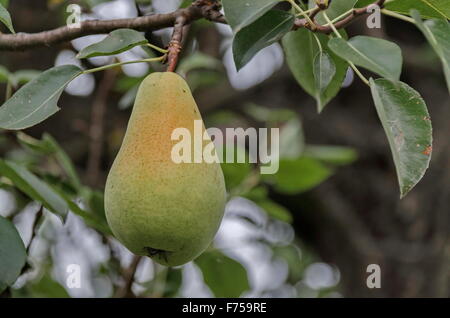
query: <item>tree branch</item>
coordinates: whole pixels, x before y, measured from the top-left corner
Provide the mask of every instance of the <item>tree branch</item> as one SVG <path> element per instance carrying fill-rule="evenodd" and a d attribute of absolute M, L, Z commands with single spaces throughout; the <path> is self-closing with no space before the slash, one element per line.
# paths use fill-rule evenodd
<path fill-rule="evenodd" d="M 220 12 L 220 5 L 217 0 L 196 0 L 189 8 L 180 9 L 168 14 L 157 14 L 146 16 L 127 19 L 103 20 L 90 20 L 82 22 L 80 28 L 59 27 L 57 29 L 35 33 L 0 34 L 0 51 L 6 51 L 23 50 L 41 46 L 48 46 L 92 34 L 104 34 L 122 28 L 127 28 L 139 31 L 152 31 L 174 26 L 179 25 L 181 21 L 184 26 L 200 19 L 204 18 L 214 22 L 223 23 L 227 23 L 224 17 Z M 350 15 L 334 24 L 337 29 L 344 28 L 359 17 L 371 13 L 366 10 L 374 4 L 383 7 L 385 0 L 378 0 L 372 4 L 362 8 L 354 9 Z M 310 24 L 304 19 L 297 18 L 295 22 L 293 29 L 306 28 L 313 32 L 328 34 L 332 32 L 331 26 L 326 26 L 317 24 L 313 25 Z M 176 63 L 176 44 L 173 48 L 172 60 Z M 318 6 L 317 9 L 311 13 L 310 18 L 312 18 L 321 11 Z"/>
<path fill-rule="evenodd" d="M 48 46 L 59 43 L 72 40 L 87 35 L 108 33 L 117 29 L 124 28 L 128 28 L 140 31 L 157 30 L 173 26 L 177 19 L 182 16 L 187 24 L 202 18 L 221 23 L 226 22 L 219 11 L 217 11 L 218 5 L 216 1 L 210 0 L 196 0 L 192 5 L 187 8 L 177 10 L 171 13 L 165 14 L 157 14 L 148 16 L 126 19 L 104 20 L 90 20 L 82 22 L 80 28 L 70 28 L 66 26 L 52 30 L 36 33 L 0 34 L 0 51 L 13 50 L 23 50 L 41 46 Z"/>
<path fill-rule="evenodd" d="M 352 13 L 343 19 L 333 24 L 337 30 L 338 29 L 344 28 L 361 16 L 372 13 L 367 9 L 374 5 L 378 5 L 381 9 L 386 1 L 384 0 L 379 0 L 365 7 L 353 10 Z M 333 32 L 332 26 L 326 26 L 318 24 L 317 23 L 313 26 L 310 25 L 306 19 L 296 19 L 294 26 L 294 29 L 305 28 L 309 29 L 311 31 L 320 33 L 329 34 Z M 320 8 L 319 8 L 313 12 L 310 17 L 314 18 L 320 11 Z"/>

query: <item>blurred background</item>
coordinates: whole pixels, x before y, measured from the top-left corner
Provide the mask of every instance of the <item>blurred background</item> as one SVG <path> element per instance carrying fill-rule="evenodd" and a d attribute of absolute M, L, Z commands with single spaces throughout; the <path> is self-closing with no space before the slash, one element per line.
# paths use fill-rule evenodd
<path fill-rule="evenodd" d="M 387 141 L 375 111 L 368 88 L 349 71 L 342 90 L 320 115 L 316 111 L 315 101 L 301 89 L 287 67 L 281 45 L 275 44 L 263 50 L 237 74 L 230 49 L 232 34 L 229 27 L 201 20 L 190 26 L 177 72 L 186 77 L 201 111 L 207 127 L 281 127 L 280 149 L 282 158 L 277 175 L 260 176 L 258 167 L 250 164 L 224 164 L 223 168 L 230 198 L 224 219 L 213 246 L 198 259 L 180 268 L 166 268 L 153 263 L 150 259 L 135 257 L 111 236 L 86 223 L 77 213 L 69 213 L 66 222 L 45 209 L 37 225 L 35 221 L 41 206 L 7 183 L 0 182 L 0 214 L 15 223 L 29 252 L 29 266 L 4 296 L 33 297 L 403 297 L 448 297 L 450 289 L 449 209 L 450 205 L 450 101 L 439 61 L 415 26 L 383 16 L 382 29 L 368 29 L 363 21 L 356 22 L 348 30 L 349 35 L 364 34 L 392 40 L 402 48 L 404 60 L 402 80 L 419 91 L 427 103 L 434 125 L 434 150 L 430 168 L 422 181 L 406 198 L 400 201 L 396 176 Z M 68 86 L 59 103 L 62 110 L 44 122 L 19 134 L 0 132 L 0 156 L 25 165 L 45 182 L 74 201 L 76 205 L 104 222 L 103 189 L 107 174 L 122 141 L 138 85 L 149 72 L 161 70 L 162 66 L 141 63 L 79 77 Z M 54 0 L 11 0 L 8 7 L 18 32 L 38 32 L 64 25 L 68 14 L 65 9 L 69 3 L 81 4 L 84 19 L 130 18 L 143 14 L 172 12 L 184 3 L 176 0 L 132 0 L 94 0 L 76 1 Z M 102 39 L 105 35 L 93 35 L 52 47 L 36 48 L 22 52 L 0 52 L 0 100 L 5 98 L 6 84 L 1 72 L 14 73 L 21 85 L 49 67 L 71 63 L 90 68 L 113 62 L 140 59 L 148 54 L 138 47 L 114 57 L 97 57 L 81 62 L 74 57 L 79 50 Z M 66 282 L 68 264 L 80 264 L 82 279 L 80 288 L 68 288 Z M 366 283 L 368 264 L 378 264 L 381 269 L 381 288 L 369 289 Z M 171 28 L 145 34 L 156 45 L 167 46 Z"/>

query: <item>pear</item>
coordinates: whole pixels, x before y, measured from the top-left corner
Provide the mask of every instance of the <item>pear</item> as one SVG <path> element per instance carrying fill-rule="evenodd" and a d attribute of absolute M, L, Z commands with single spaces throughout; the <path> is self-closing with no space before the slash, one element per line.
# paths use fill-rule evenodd
<path fill-rule="evenodd" d="M 211 243 L 218 229 L 223 216 L 226 199 L 226 193 L 223 173 L 219 163 L 208 163 L 204 161 L 197 163 L 176 163 L 172 158 L 172 150 L 177 141 L 171 140 L 172 132 L 177 128 L 186 128 L 194 136 L 194 120 L 203 120 L 190 90 L 184 79 L 172 72 L 164 73 L 153 73 L 146 77 L 140 85 L 122 145 L 108 175 L 105 190 L 105 208 L 107 220 L 113 233 L 120 242 L 136 255 L 148 256 L 162 265 L 171 266 L 181 265 L 192 260 L 202 253 Z M 212 143 L 211 139 L 203 141 L 203 145 Z M 206 132 L 202 121 L 202 132 Z"/>

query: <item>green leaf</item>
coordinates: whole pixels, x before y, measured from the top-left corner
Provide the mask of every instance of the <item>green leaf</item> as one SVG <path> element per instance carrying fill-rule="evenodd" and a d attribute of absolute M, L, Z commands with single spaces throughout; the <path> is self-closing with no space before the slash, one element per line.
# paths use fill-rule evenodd
<path fill-rule="evenodd" d="M 271 10 L 252 24 L 239 31 L 235 36 L 233 42 L 233 54 L 236 67 L 238 71 L 244 66 L 262 49 L 272 44 L 280 39 L 284 35 L 291 30 L 295 19 L 294 15 L 283 11 Z"/>
<path fill-rule="evenodd" d="M 279 2 L 278 0 L 246 0 L 245 2 L 241 0 L 222 0 L 222 4 L 227 21 L 235 33 L 239 32 L 240 30 L 249 25 L 255 21 L 262 16 Z"/>
<path fill-rule="evenodd" d="M 11 75 L 11 74 L 8 70 L 8 69 L 3 66 L 0 65 L 0 82 L 5 83 L 7 83 L 8 82 Z"/>
<path fill-rule="evenodd" d="M 385 6 L 385 8 L 399 13 L 406 14 L 410 14 L 410 10 L 414 9 L 418 10 L 423 17 L 427 18 L 450 19 L 450 1 L 446 0 L 395 0 L 391 2 L 388 2 Z"/>
<path fill-rule="evenodd" d="M 440 20 L 434 19 L 423 22 L 419 14 L 416 10 L 412 10 L 411 15 L 414 19 L 418 28 L 420 29 L 436 53 L 439 57 L 442 63 L 447 84 L 450 93 L 450 24 L 445 20 Z"/>
<path fill-rule="evenodd" d="M 234 158 L 233 162 L 227 163 L 225 159 L 226 159 L 226 153 L 233 150 L 230 146 L 227 147 L 223 147 L 224 149 L 217 148 L 218 154 L 222 150 L 224 160 L 222 161 L 221 166 L 224 176 L 227 191 L 237 188 L 246 178 L 250 174 L 252 170 L 252 166 L 249 162 L 249 158 L 248 153 L 245 153 L 245 162 L 240 164 L 237 160 L 237 154 L 246 150 L 237 146 L 234 148 Z"/>
<path fill-rule="evenodd" d="M 315 34 L 305 29 L 298 29 L 300 30 L 290 32 L 284 37 L 282 41 L 288 65 L 295 78 L 301 87 L 310 95 L 316 99 L 318 111 L 322 111 L 326 104 L 340 91 L 348 66 L 347 62 L 339 57 L 332 51 L 328 47 L 328 37 L 323 34 Z M 336 72 L 327 89 L 320 95 L 320 90 L 316 85 L 314 74 L 314 59 L 320 50 L 314 36 L 317 36 L 320 42 L 324 52 L 325 52 L 331 57 L 336 68 Z M 341 35 L 345 36 L 345 32 L 341 31 Z"/>
<path fill-rule="evenodd" d="M 328 53 L 324 52 L 319 52 L 316 56 L 314 60 L 314 66 L 313 71 L 315 80 L 315 84 L 319 92 L 319 94 L 323 94 L 324 92 L 331 82 L 336 72 L 336 67 L 332 59 Z"/>
<path fill-rule="evenodd" d="M 8 8 L 9 4 L 9 0 L 0 0 L 0 4 L 3 5 L 4 8 Z"/>
<path fill-rule="evenodd" d="M 293 218 L 289 210 L 277 203 L 269 199 L 265 200 L 264 200 L 257 202 L 258 206 L 262 208 L 269 216 L 275 219 L 288 223 L 292 223 L 293 219 Z"/>
<path fill-rule="evenodd" d="M 354 7 L 357 1 L 358 0 L 339 0 L 337 1 L 332 1 L 328 9 L 326 10 L 325 11 L 328 16 L 330 20 L 332 20 L 338 17 L 348 11 Z M 321 11 L 316 17 L 317 22 L 318 22 L 323 25 L 327 23 L 326 19 L 323 17 L 323 13 Z M 309 2 L 311 3 L 315 3 L 315 1 L 313 0 Z M 374 2 L 375 0 L 371 1 Z"/>
<path fill-rule="evenodd" d="M 13 74 L 15 86 L 25 84 L 29 82 L 38 77 L 41 73 L 41 72 L 37 70 L 27 69 L 23 69 L 25 70 L 20 70 L 16 72 Z"/>
<path fill-rule="evenodd" d="M 356 8 L 359 8 L 367 6 L 375 2 L 373 1 L 375 0 L 358 0 L 356 4 L 355 5 Z"/>
<path fill-rule="evenodd" d="M 25 264 L 27 256 L 25 246 L 15 226 L 8 220 L 0 215 L 0 293 L 15 282 Z"/>
<path fill-rule="evenodd" d="M 357 159 L 358 155 L 356 151 L 352 148 L 339 146 L 333 146 L 311 145 L 306 145 L 302 155 L 306 157 L 312 158 L 323 162 L 323 163 L 335 165 L 347 165 L 353 163 Z"/>
<path fill-rule="evenodd" d="M 379 79 L 375 80 L 371 79 L 370 84 L 373 98 L 377 112 L 388 139 L 396 168 L 400 189 L 401 198 L 403 197 L 421 180 L 430 163 L 432 144 L 432 128 L 431 123 L 425 102 L 417 92 L 406 84 L 401 82 L 395 82 L 385 79 Z"/>
<path fill-rule="evenodd" d="M 198 69 L 204 69 L 219 70 L 223 67 L 221 61 L 209 55 L 204 54 L 199 52 L 197 52 L 188 56 L 182 60 L 177 68 L 177 72 L 182 74 L 186 74 L 193 70 Z"/>
<path fill-rule="evenodd" d="M 315 159 L 303 157 L 295 160 L 281 159 L 280 162 L 279 171 L 274 175 L 267 175 L 261 176 L 274 184 L 274 188 L 279 192 L 287 194 L 294 194 L 307 191 L 315 187 L 327 179 L 333 172 L 332 170 Z"/>
<path fill-rule="evenodd" d="M 19 142 L 24 148 L 41 155 L 49 155 L 53 153 L 53 149 L 52 149 L 51 145 L 48 144 L 48 142 L 37 139 L 34 138 L 26 134 L 21 131 L 20 130 L 17 134 L 17 139 Z"/>
<path fill-rule="evenodd" d="M 164 292 L 162 296 L 163 298 L 167 298 L 176 297 L 180 288 L 181 288 L 182 282 L 182 269 L 180 268 L 167 268 L 166 284 L 165 284 L 164 288 Z"/>
<path fill-rule="evenodd" d="M 81 59 L 94 57 L 99 56 L 115 55 L 128 50 L 136 46 L 141 45 L 148 43 L 148 41 L 143 34 L 137 31 L 130 29 L 118 29 L 108 34 L 102 41 L 93 44 L 85 48 L 77 54 L 77 58 Z"/>
<path fill-rule="evenodd" d="M 15 185 L 18 188 L 32 199 L 41 203 L 49 210 L 63 217 L 65 217 L 68 211 L 68 207 L 65 201 L 49 186 L 24 167 L 13 162 L 0 159 L 0 175 L 4 176 L 11 180 Z"/>
<path fill-rule="evenodd" d="M 81 182 L 79 178 L 74 165 L 70 158 L 67 154 L 52 136 L 45 132 L 43 136 L 43 141 L 47 143 L 53 151 L 54 155 L 58 162 L 65 172 L 71 183 L 77 190 L 81 189 Z"/>
<path fill-rule="evenodd" d="M 305 142 L 304 137 L 302 124 L 300 120 L 296 117 L 295 117 L 285 123 L 281 128 L 280 132 L 279 145 L 279 154 L 280 158 L 284 158 L 293 159 L 300 157 L 304 147 Z"/>
<path fill-rule="evenodd" d="M 0 5 L 0 22 L 1 22 L 13 33 L 15 33 L 12 23 L 10 14 L 9 13 L 5 7 L 1 4 Z"/>
<path fill-rule="evenodd" d="M 342 58 L 347 60 L 378 74 L 383 77 L 393 80 L 399 80 L 401 74 L 402 64 L 402 58 L 401 49 L 394 43 L 382 39 L 365 36 L 356 36 L 347 41 L 341 38 L 334 38 L 329 41 L 329 47 L 338 55 Z"/>
<path fill-rule="evenodd" d="M 0 128 L 7 129 L 18 130 L 27 128 L 37 124 L 48 118 L 59 110 L 57 102 L 63 91 L 68 83 L 81 73 L 81 69 L 74 65 L 64 65 L 52 68 L 42 73 L 36 78 L 22 87 L 7 101 L 0 107 Z"/>
<path fill-rule="evenodd" d="M 204 281 L 216 297 L 221 298 L 234 298 L 239 297 L 242 293 L 250 288 L 246 270 L 240 263 L 217 251 L 209 251 L 204 253 L 195 260 L 196 265 L 200 268 L 203 274 Z"/>
<path fill-rule="evenodd" d="M 288 223 L 292 223 L 293 219 L 292 215 L 290 211 L 284 207 L 273 201 L 268 197 L 268 191 L 265 185 L 261 185 L 251 189 L 247 192 L 242 194 L 241 196 L 248 199 L 252 201 L 256 204 L 267 213 L 269 217 Z"/>

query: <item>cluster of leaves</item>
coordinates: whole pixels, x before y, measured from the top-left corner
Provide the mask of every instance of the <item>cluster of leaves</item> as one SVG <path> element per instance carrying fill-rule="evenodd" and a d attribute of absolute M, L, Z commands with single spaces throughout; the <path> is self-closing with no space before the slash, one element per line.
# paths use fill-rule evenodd
<path fill-rule="evenodd" d="M 239 1 L 223 0 L 225 15 L 234 32 L 233 47 L 234 61 L 239 71 L 257 52 L 281 39 L 289 67 L 301 87 L 317 101 L 318 112 L 322 111 L 325 106 L 340 90 L 349 64 L 360 75 L 357 65 L 382 77 L 368 80 L 363 79 L 369 86 L 377 112 L 388 139 L 396 168 L 400 187 L 400 196 L 404 196 L 420 181 L 429 165 L 432 146 L 432 130 L 430 118 L 424 101 L 414 89 L 400 81 L 402 66 L 402 50 L 394 43 L 382 39 L 365 36 L 355 36 L 348 40 L 344 29 L 331 35 L 317 34 L 305 28 L 293 31 L 296 13 L 273 9 L 280 1 L 261 0 L 246 1 L 246 7 L 242 7 Z M 450 14 L 450 4 L 437 1 L 423 1 L 409 0 L 388 2 L 386 7 L 394 11 L 409 14 L 413 17 L 416 25 L 424 34 L 442 61 L 448 84 L 450 89 L 449 69 L 450 49 L 449 44 L 450 25 L 447 20 Z M 354 8 L 370 4 L 375 1 L 342 0 L 332 2 L 328 8 L 318 14 L 315 20 L 323 25 L 329 21 L 344 16 Z M 309 9 L 316 5 L 314 1 L 309 1 Z M 431 19 L 423 22 L 419 14 Z"/>
<path fill-rule="evenodd" d="M 222 169 L 224 173 L 227 189 L 231 197 L 236 196 L 244 197 L 254 202 L 272 218 L 285 222 L 291 223 L 293 219 L 291 212 L 284 207 L 270 199 L 268 195 L 270 189 L 285 195 L 294 195 L 308 191 L 319 185 L 332 175 L 338 167 L 350 164 L 357 159 L 357 153 L 351 148 L 341 146 L 315 145 L 306 144 L 301 122 L 297 115 L 292 110 L 280 108 L 274 109 L 248 103 L 245 107 L 245 116 L 265 127 L 270 128 L 280 128 L 279 153 L 279 170 L 274 174 L 259 174 L 260 164 L 251 164 L 247 158 L 245 163 L 238 163 L 236 159 L 234 163 L 222 163 Z M 215 127 L 235 125 L 236 121 L 245 122 L 246 118 L 229 110 L 218 112 L 206 118 L 206 123 Z M 224 149 L 225 156 L 228 149 Z M 236 147 L 244 147 L 243 144 Z M 235 156 L 238 151 L 234 151 Z"/>
<path fill-rule="evenodd" d="M 372 37 L 358 36 L 348 39 L 344 29 L 333 35 L 316 34 L 306 29 L 292 30 L 297 15 L 293 12 L 274 9 L 280 0 L 246 0 L 246 6 L 236 0 L 222 0 L 227 20 L 234 32 L 233 51 L 236 68 L 241 69 L 262 49 L 281 40 L 290 69 L 300 86 L 317 101 L 319 112 L 339 92 L 349 65 L 362 67 L 380 76 L 368 81 L 376 109 L 390 144 L 399 179 L 401 196 L 406 195 L 422 177 L 429 164 L 432 144 L 431 124 L 425 103 L 418 93 L 400 80 L 402 65 L 402 52 L 396 44 Z M 309 145 L 305 144 L 300 120 L 291 112 L 286 110 L 272 111 L 252 104 L 244 108 L 247 115 L 269 127 L 281 127 L 280 150 L 280 169 L 276 175 L 260 176 L 255 165 L 247 164 L 222 164 L 229 193 L 245 197 L 259 205 L 271 217 L 288 223 L 292 221 L 292 213 L 268 197 L 269 188 L 284 194 L 294 194 L 310 190 L 331 176 L 337 166 L 350 163 L 357 157 L 354 151 L 344 147 Z M 102 193 L 82 185 L 75 168 L 68 156 L 50 135 L 46 134 L 39 140 L 19 132 L 17 139 L 21 146 L 38 158 L 54 161 L 59 168 L 57 174 L 49 172 L 34 162 L 23 164 L 13 160 L 0 159 L 0 187 L 12 191 L 18 190 L 30 200 L 38 202 L 47 210 L 64 219 L 69 211 L 80 216 L 86 224 L 106 236 L 111 235 L 104 216 Z M 40 73 L 32 71 L 10 72 L 4 68 L 0 68 L 0 82 L 4 82 L 14 89 L 24 85 L 0 107 L 0 129 L 21 130 L 38 124 L 59 111 L 58 100 L 68 83 L 85 71 L 74 65 L 62 65 Z M 445 0 L 394 0 L 387 3 L 386 8 L 402 14 L 409 14 L 441 60 L 450 91 L 450 28 L 448 22 L 450 6 Z M 243 265 L 215 250 L 204 254 L 195 261 L 203 273 L 205 281 L 215 296 L 236 297 L 250 287 Z M 27 258 L 25 246 L 11 221 L 0 216 L 0 292 L 13 283 L 21 272 Z M 138 46 L 148 46 L 148 41 L 141 33 L 128 29 L 112 31 L 105 39 L 82 50 L 78 55 L 79 59 L 118 54 Z M 195 77 L 195 70 L 200 67 L 211 70 L 209 81 L 215 81 L 215 70 L 221 67 L 219 62 L 198 52 L 181 61 L 177 72 L 189 75 L 191 86 L 202 85 L 205 73 Z M 326 12 L 328 18 L 333 20 L 355 7 L 362 7 L 374 2 L 365 0 L 341 0 L 333 2 Z M 165 273 L 168 283 L 163 295 L 174 296 L 181 284 L 181 272 L 172 268 Z M 7 9 L 8 1 L 0 0 L 0 21 L 13 33 L 14 29 Z M 124 89 L 126 93 L 120 104 L 124 108 L 130 105 L 136 92 L 138 80 Z M 286 259 L 298 264 L 290 246 L 276 250 Z M 327 21 L 322 13 L 316 19 L 324 25 Z M 298 267 L 292 266 L 292 274 L 299 279 Z M 103 0 L 85 0 L 92 7 Z"/>

